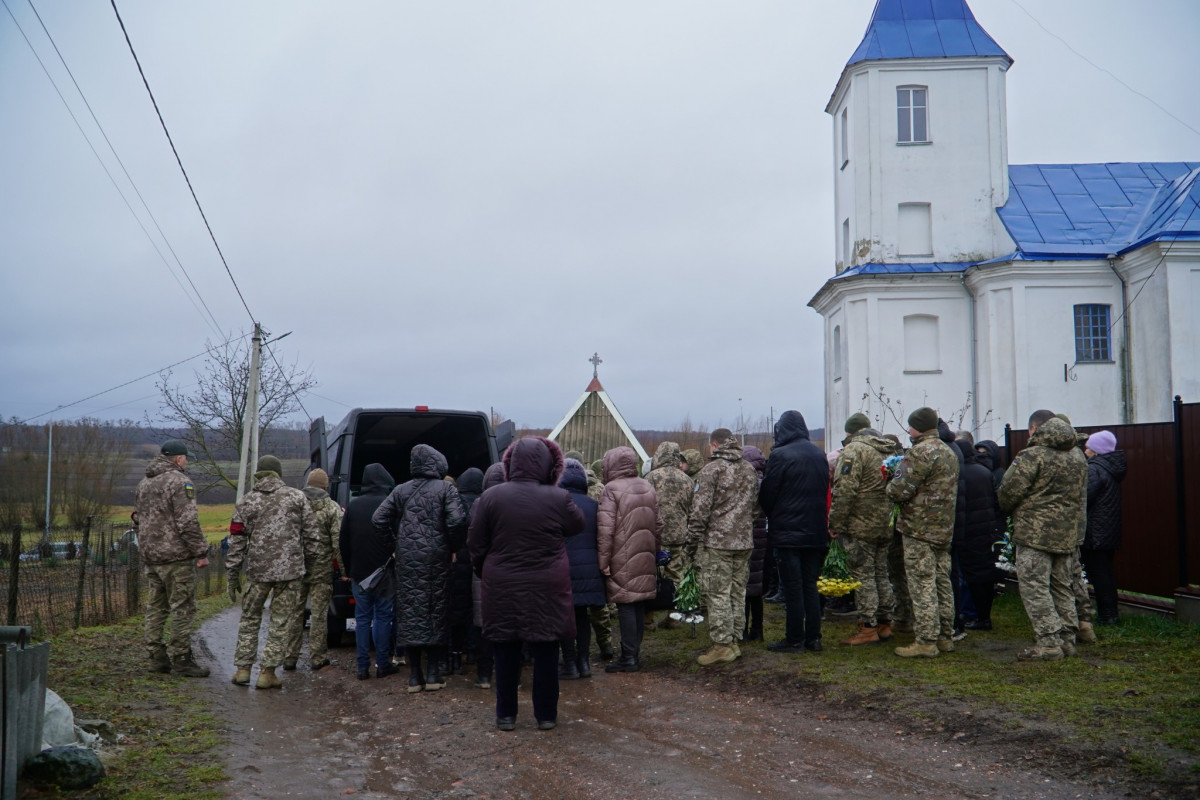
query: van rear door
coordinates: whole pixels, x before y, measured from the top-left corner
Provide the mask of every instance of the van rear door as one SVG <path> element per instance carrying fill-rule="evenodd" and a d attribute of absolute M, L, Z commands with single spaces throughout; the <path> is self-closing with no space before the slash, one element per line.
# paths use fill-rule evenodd
<path fill-rule="evenodd" d="M 323 417 L 318 417 L 310 422 L 309 438 L 310 462 L 308 471 L 319 468 L 328 473 L 329 470 L 325 423 Z"/>

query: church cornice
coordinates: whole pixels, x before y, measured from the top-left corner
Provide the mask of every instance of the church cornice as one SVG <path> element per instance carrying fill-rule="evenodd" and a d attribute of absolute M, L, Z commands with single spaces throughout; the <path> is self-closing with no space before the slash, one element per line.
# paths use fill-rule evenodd
<path fill-rule="evenodd" d="M 870 71 L 893 71 L 918 69 L 930 71 L 960 69 L 965 66 L 996 66 L 1005 72 L 1011 65 L 1011 61 L 1005 57 L 997 56 L 955 56 L 955 57 L 887 59 L 858 62 L 845 67 L 825 108 L 826 113 L 833 115 L 841 104 L 847 91 L 852 77 Z"/>
<path fill-rule="evenodd" d="M 935 287 L 939 289 L 961 286 L 963 275 L 962 270 L 952 272 L 933 272 L 890 274 L 865 274 L 846 277 L 837 277 L 827 280 L 820 290 L 810 299 L 807 305 L 823 315 L 839 304 L 855 296 L 868 295 L 882 287 L 907 287 L 916 289 L 922 287 Z"/>

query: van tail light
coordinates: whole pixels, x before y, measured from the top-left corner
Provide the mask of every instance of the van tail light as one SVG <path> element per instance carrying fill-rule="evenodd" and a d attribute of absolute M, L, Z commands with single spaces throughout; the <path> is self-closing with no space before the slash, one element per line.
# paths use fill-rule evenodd
<path fill-rule="evenodd" d="M 424 405 L 417 405 L 414 410 L 417 412 L 427 413 L 429 411 L 429 407 Z"/>

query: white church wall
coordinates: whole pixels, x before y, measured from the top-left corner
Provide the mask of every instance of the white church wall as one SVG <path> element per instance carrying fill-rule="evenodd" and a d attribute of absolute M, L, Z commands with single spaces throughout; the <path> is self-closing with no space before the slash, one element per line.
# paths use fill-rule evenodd
<path fill-rule="evenodd" d="M 1168 298 L 1168 269 L 1158 268 L 1161 256 L 1158 245 L 1154 244 L 1129 254 L 1118 261 L 1117 268 L 1127 280 L 1130 322 L 1133 422 L 1163 421 L 1172 418 L 1172 363 L 1171 308 Z"/>
<path fill-rule="evenodd" d="M 1178 263 L 1171 263 L 1173 256 L 1168 256 L 1170 291 L 1170 309 L 1172 352 L 1172 371 L 1173 381 L 1171 395 L 1179 395 L 1187 402 L 1200 402 L 1200 325 L 1197 321 L 1200 317 L 1200 248 L 1192 246 L 1190 254 Z"/>

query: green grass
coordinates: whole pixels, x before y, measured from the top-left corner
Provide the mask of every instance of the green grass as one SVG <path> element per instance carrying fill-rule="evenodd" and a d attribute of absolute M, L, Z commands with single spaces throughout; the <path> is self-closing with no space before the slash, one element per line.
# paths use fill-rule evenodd
<path fill-rule="evenodd" d="M 235 505 L 231 504 L 198 504 L 198 512 L 201 528 L 208 542 L 215 545 L 227 534 Z M 131 505 L 112 508 L 111 518 L 115 520 L 127 520 L 132 509 Z"/>
<path fill-rule="evenodd" d="M 79 798 L 150 800 L 168 798 L 211 800 L 224 796 L 218 785 L 227 778 L 217 751 L 223 742 L 222 722 L 209 713 L 195 682 L 183 677 L 146 673 L 142 635 L 142 616 L 112 626 L 82 629 L 51 640 L 49 685 L 71 706 L 77 718 L 108 719 L 127 740 L 118 746 L 121 756 L 107 767 L 107 778 L 92 789 L 71 795 Z M 198 601 L 198 618 L 205 618 L 229 606 L 220 596 Z"/>
<path fill-rule="evenodd" d="M 687 629 L 647 635 L 652 661 L 718 681 L 720 672 L 740 684 L 805 688 L 831 703 L 938 722 L 950 730 L 964 718 L 983 719 L 1012 734 L 1041 735 L 1049 726 L 1076 748 L 1122 752 L 1129 768 L 1141 775 L 1160 779 L 1170 768 L 1192 777 L 1200 766 L 1200 628 L 1176 623 L 1171 617 L 1126 615 L 1119 626 L 1097 627 L 1098 643 L 1078 646 L 1078 656 L 1059 662 L 1017 662 L 1015 653 L 1033 643 L 1033 633 L 1018 596 L 1009 593 L 996 599 L 993 632 L 972 632 L 953 653 L 934 659 L 901 659 L 892 654 L 893 645 L 911 642 L 911 635 L 900 634 L 888 645 L 851 648 L 837 644 L 856 630 L 852 618 L 823 624 L 823 654 L 785 657 L 764 651 L 761 644 L 743 645 L 744 658 L 722 670 L 699 668 L 694 657 L 709 644 L 706 625 L 698 626 L 694 640 Z M 783 608 L 767 604 L 766 642 L 783 638 Z"/>

